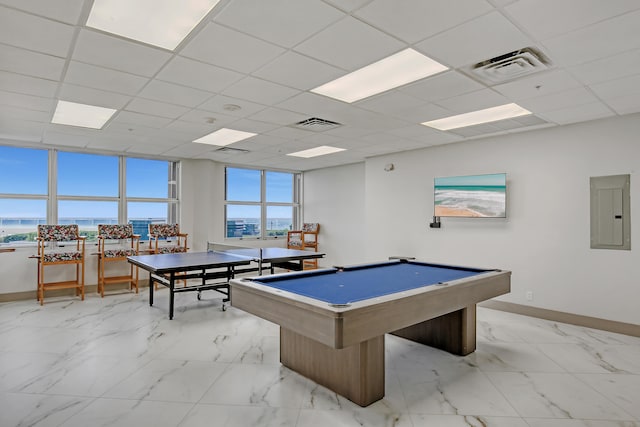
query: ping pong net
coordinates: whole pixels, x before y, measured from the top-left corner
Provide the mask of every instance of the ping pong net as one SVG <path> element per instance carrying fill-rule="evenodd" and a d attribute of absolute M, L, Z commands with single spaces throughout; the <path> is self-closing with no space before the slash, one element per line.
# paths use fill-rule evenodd
<path fill-rule="evenodd" d="M 222 253 L 229 255 L 245 258 L 249 258 L 253 260 L 258 261 L 263 259 L 263 248 L 254 248 L 236 245 L 223 244 L 214 242 L 207 242 L 207 252 Z"/>

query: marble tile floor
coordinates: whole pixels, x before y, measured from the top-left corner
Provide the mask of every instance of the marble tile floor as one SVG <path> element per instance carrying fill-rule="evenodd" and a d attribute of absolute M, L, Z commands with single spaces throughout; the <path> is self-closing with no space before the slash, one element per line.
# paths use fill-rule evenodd
<path fill-rule="evenodd" d="M 21 426 L 182 426 L 277 426 L 322 427 L 358 426 L 513 427 L 640 427 L 640 339 L 482 308 L 478 309 L 478 351 L 464 358 L 386 335 L 386 397 L 364 409 L 278 364 L 278 327 L 232 307 L 223 312 L 215 292 L 205 292 L 200 302 L 193 293 L 177 294 L 175 320 L 167 320 L 168 293 L 159 290 L 154 308 L 148 305 L 148 294 L 88 295 L 84 303 L 75 298 L 49 298 L 41 308 L 34 300 L 0 304 L 0 427 Z"/>

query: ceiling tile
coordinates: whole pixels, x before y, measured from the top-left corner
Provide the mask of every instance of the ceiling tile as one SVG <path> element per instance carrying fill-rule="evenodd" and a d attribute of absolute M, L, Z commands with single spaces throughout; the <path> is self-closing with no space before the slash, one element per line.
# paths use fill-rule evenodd
<path fill-rule="evenodd" d="M 531 76 L 519 79 L 515 81 L 493 86 L 493 89 L 514 100 L 520 100 L 547 95 L 573 88 L 576 88 L 582 85 L 566 71 L 562 70 L 552 70 L 550 71 L 538 73 Z"/>
<path fill-rule="evenodd" d="M 149 81 L 147 78 L 123 72 L 108 69 L 75 61 L 70 61 L 64 80 L 67 83 L 131 95 L 138 93 L 143 86 Z"/>
<path fill-rule="evenodd" d="M 75 60 L 143 76 L 152 77 L 171 58 L 171 54 L 164 50 L 156 48 L 100 33 L 92 30 L 82 29 L 80 33 L 72 56 Z"/>
<path fill-rule="evenodd" d="M 126 105 L 126 110 L 163 117 L 175 119 L 190 111 L 190 108 L 141 98 L 135 98 Z"/>
<path fill-rule="evenodd" d="M 195 59 L 221 67 L 245 73 L 252 72 L 284 52 L 282 48 L 226 27 L 213 23 L 208 23 L 202 31 L 194 36 L 192 40 L 180 51 L 180 55 Z"/>
<path fill-rule="evenodd" d="M 5 105 L 19 107 L 38 111 L 51 112 L 53 107 L 55 106 L 55 101 L 51 98 L 46 98 L 10 92 L 0 92 L 0 105 Z"/>
<path fill-rule="evenodd" d="M 472 111 L 479 110 L 509 103 L 510 100 L 490 89 L 482 89 L 484 90 L 477 91 L 438 101 L 436 104 L 440 106 L 456 113 L 464 113 Z"/>
<path fill-rule="evenodd" d="M 350 12 L 355 10 L 359 8 L 363 5 L 369 2 L 371 0 L 324 0 L 325 2 L 334 6 L 346 12 Z"/>
<path fill-rule="evenodd" d="M 259 104 L 244 100 L 221 95 L 217 95 L 199 106 L 199 109 L 236 117 L 247 117 L 265 108 L 265 105 Z"/>
<path fill-rule="evenodd" d="M 531 40 L 499 12 L 492 12 L 437 35 L 417 44 L 416 48 L 431 57 L 449 66 L 458 67 L 473 64 L 529 46 L 533 44 Z"/>
<path fill-rule="evenodd" d="M 535 37 L 542 40 L 566 33 L 639 8 L 638 0 L 619 0 L 612 2 L 604 2 L 600 0 L 520 0 L 504 8 L 508 14 L 513 17 L 531 34 Z"/>
<path fill-rule="evenodd" d="M 454 2 L 447 0 L 404 0 L 400 1 L 386 0 L 375 0 L 357 11 L 354 15 L 389 33 L 393 34 L 410 43 L 414 43 L 484 14 L 492 10 L 492 6 L 483 0 L 458 0 Z"/>
<path fill-rule="evenodd" d="M 13 143 L 20 141 L 28 143 L 38 143 L 42 141 L 45 127 L 45 124 L 26 120 L 15 120 L 8 121 L 0 117 L 0 140 L 3 139 L 9 140 Z"/>
<path fill-rule="evenodd" d="M 296 51 L 346 70 L 352 71 L 396 53 L 407 45 L 370 26 L 352 17 L 347 17 L 310 38 L 306 41 L 295 47 Z"/>
<path fill-rule="evenodd" d="M 568 124 L 598 119 L 615 115 L 612 111 L 600 102 L 595 102 L 597 103 L 585 104 L 580 106 L 561 109 L 539 114 L 539 116 L 548 121 L 560 124 Z"/>
<path fill-rule="evenodd" d="M 152 80 L 144 89 L 140 91 L 139 96 L 146 98 L 189 107 L 195 107 L 207 100 L 214 94 L 211 93 L 183 86 L 157 80 Z"/>
<path fill-rule="evenodd" d="M 632 94 L 636 94 L 640 95 L 640 74 L 596 84 L 590 86 L 594 93 L 605 100 L 625 96 Z"/>
<path fill-rule="evenodd" d="M 335 79 L 345 74 L 344 70 L 332 66 L 297 53 L 289 51 L 274 60 L 254 73 L 253 75 L 273 82 L 303 90 L 308 90 Z"/>
<path fill-rule="evenodd" d="M 172 121 L 170 119 L 156 116 L 126 111 L 119 111 L 111 121 L 112 124 L 128 124 L 134 126 L 139 125 L 156 128 L 162 128 Z"/>
<path fill-rule="evenodd" d="M 299 91 L 277 84 L 253 77 L 247 77 L 227 89 L 222 93 L 227 96 L 248 100 L 269 105 L 283 101 L 299 93 Z"/>
<path fill-rule="evenodd" d="M 485 86 L 455 71 L 448 71 L 399 88 L 398 90 L 427 101 L 434 101 L 455 96 L 485 88 Z"/>
<path fill-rule="evenodd" d="M 272 107 L 263 110 L 249 117 L 249 119 L 287 126 L 309 118 L 308 115 L 298 113 L 277 108 Z"/>
<path fill-rule="evenodd" d="M 212 151 L 216 149 L 216 147 L 210 145 L 197 143 L 189 143 L 180 145 L 175 148 L 163 152 L 163 155 L 169 156 L 182 157 L 192 157 L 200 155 L 204 153 Z"/>
<path fill-rule="evenodd" d="M 122 109 L 127 102 L 131 99 L 131 97 L 113 92 L 109 92 L 65 83 L 61 87 L 58 98 L 61 100 L 109 108 Z"/>
<path fill-rule="evenodd" d="M 35 0 L 1 0 L 0 3 L 6 5 L 44 17 L 71 24 L 76 24 L 79 20 L 85 0 L 49 0 L 45 1 Z"/>
<path fill-rule="evenodd" d="M 397 91 L 392 91 L 372 97 L 357 103 L 358 107 L 384 114 L 388 114 L 405 120 L 414 121 L 413 118 L 409 119 L 408 117 L 413 115 L 417 110 L 428 104 L 424 100 L 413 97 L 403 92 Z"/>
<path fill-rule="evenodd" d="M 623 52 L 632 49 L 640 48 L 640 10 L 624 15 L 603 21 L 593 25 L 562 35 L 544 41 L 553 62 L 565 66 L 573 66 Z"/>
<path fill-rule="evenodd" d="M 29 51 L 9 46 L 0 44 L 0 58 L 3 58 L 0 62 L 0 69 L 7 71 L 56 81 L 60 79 L 65 65 L 65 60 L 63 59 L 48 55 Z"/>
<path fill-rule="evenodd" d="M 96 150 L 105 150 L 114 152 L 119 154 L 125 151 L 130 148 L 132 144 L 130 141 L 124 140 L 120 138 L 115 138 L 104 136 L 92 136 L 85 147 Z"/>
<path fill-rule="evenodd" d="M 7 8 L 0 7 L 0 39 L 3 43 L 61 57 L 66 57 L 68 51 L 74 34 L 74 26 L 53 21 L 22 12 Z"/>
<path fill-rule="evenodd" d="M 589 85 L 635 74 L 640 74 L 640 50 L 633 50 L 609 57 L 569 68 L 568 71 L 583 83 Z"/>
<path fill-rule="evenodd" d="M 267 2 L 262 1 L 256 2 L 252 0 L 235 0 L 227 5 L 213 20 L 254 36 L 285 47 L 290 48 L 344 16 L 344 13 L 319 0 L 271 0 Z"/>
<path fill-rule="evenodd" d="M 226 126 L 231 123 L 237 121 L 237 117 L 221 114 L 220 113 L 214 114 L 208 111 L 197 109 L 193 109 L 181 116 L 179 120 L 194 123 L 201 124 L 210 128 L 218 128 Z"/>
<path fill-rule="evenodd" d="M 13 73 L 0 71 L 0 90 L 3 90 L 11 92 L 21 93 L 38 96 L 53 98 L 58 86 L 57 82 Z"/>
<path fill-rule="evenodd" d="M 243 74 L 228 70 L 189 59 L 177 56 L 172 59 L 156 76 L 158 79 L 191 87 L 206 90 L 212 92 L 219 92 L 243 77 Z"/>
<path fill-rule="evenodd" d="M 7 121 L 20 120 L 47 123 L 49 122 L 52 116 L 52 111 L 40 111 L 19 106 L 5 105 L 0 105 L 0 121 Z"/>
<path fill-rule="evenodd" d="M 528 110 L 534 113 L 540 113 L 586 104 L 598 102 L 598 99 L 588 90 L 583 87 L 579 87 L 570 90 L 533 98 L 529 98 L 525 100 L 520 101 L 519 105 Z"/>
<path fill-rule="evenodd" d="M 614 98 L 606 99 L 605 101 L 607 105 L 611 108 L 617 113 L 622 115 L 640 112 L 640 97 L 637 93 Z"/>

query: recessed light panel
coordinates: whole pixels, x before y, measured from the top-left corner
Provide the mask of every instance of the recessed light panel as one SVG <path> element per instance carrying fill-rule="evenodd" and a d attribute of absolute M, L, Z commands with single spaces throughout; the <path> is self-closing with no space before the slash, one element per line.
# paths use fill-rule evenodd
<path fill-rule="evenodd" d="M 220 0 L 95 0 L 87 22 L 87 26 L 170 50 L 174 50 L 178 45 L 209 12 Z"/>
<path fill-rule="evenodd" d="M 351 103 L 441 72 L 447 70 L 447 67 L 412 49 L 409 48 L 353 72 L 316 88 L 311 90 L 312 92 Z"/>
<path fill-rule="evenodd" d="M 342 148 L 333 147 L 329 146 L 320 146 L 315 148 L 314 148 L 292 153 L 286 155 L 298 157 L 308 158 L 320 156 L 334 153 L 344 151 L 346 150 Z"/>
<path fill-rule="evenodd" d="M 195 140 L 193 142 L 213 145 L 220 146 L 224 146 L 258 135 L 255 133 L 241 131 L 225 128 L 220 129 L 202 137 Z"/>
<path fill-rule="evenodd" d="M 101 129 L 117 110 L 113 109 L 90 105 L 70 102 L 59 100 L 56 107 L 51 123 L 97 129 Z"/>
<path fill-rule="evenodd" d="M 421 123 L 424 125 L 443 131 L 470 126 L 502 120 L 527 115 L 532 113 L 527 110 L 514 103 L 513 103 L 462 114 Z"/>

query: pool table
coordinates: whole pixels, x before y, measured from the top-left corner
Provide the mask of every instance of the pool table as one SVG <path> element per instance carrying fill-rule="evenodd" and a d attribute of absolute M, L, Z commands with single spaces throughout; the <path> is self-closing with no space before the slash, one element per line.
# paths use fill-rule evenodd
<path fill-rule="evenodd" d="M 384 397 L 385 384 L 384 337 L 387 332 L 459 355 L 469 354 L 476 349 L 476 303 L 510 292 L 510 271 L 483 269 L 433 264 L 404 259 L 385 262 L 340 268 L 333 268 L 250 278 L 235 279 L 231 281 L 231 305 L 280 325 L 280 360 L 282 364 L 362 406 L 366 406 Z"/>

